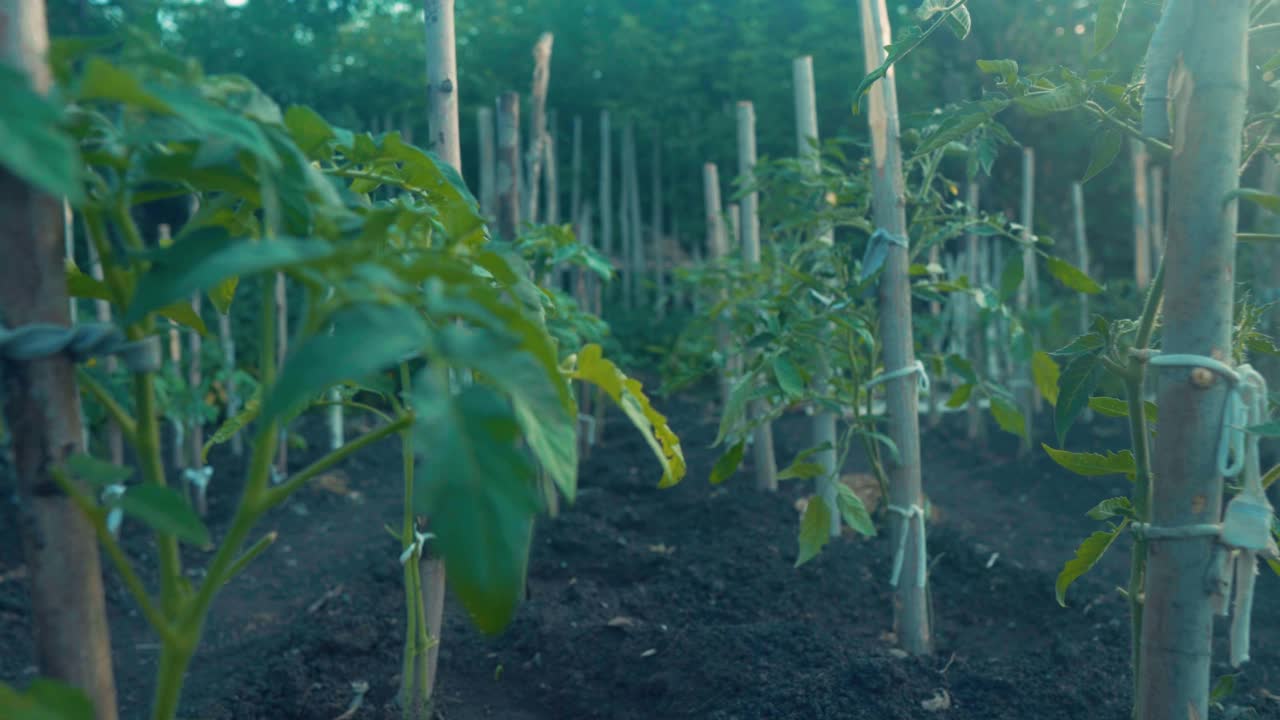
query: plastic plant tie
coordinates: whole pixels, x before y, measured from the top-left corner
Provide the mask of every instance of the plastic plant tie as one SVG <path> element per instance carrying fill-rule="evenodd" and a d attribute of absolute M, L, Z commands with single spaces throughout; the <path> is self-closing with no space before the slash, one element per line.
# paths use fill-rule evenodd
<path fill-rule="evenodd" d="M 34 323 L 11 329 L 0 323 L 0 359 L 22 362 L 64 353 L 77 363 L 93 357 L 117 356 L 126 369 L 134 373 L 156 372 L 162 365 L 161 345 L 157 335 L 134 342 L 128 341 L 118 328 L 111 324 L 91 323 L 66 327 L 50 324 Z"/>
<path fill-rule="evenodd" d="M 200 468 L 188 468 L 183 471 L 183 479 L 195 487 L 202 492 L 206 490 L 213 476 L 213 467 L 207 465 Z"/>
<path fill-rule="evenodd" d="M 286 478 L 278 469 L 276 465 L 274 464 L 269 466 L 269 475 L 270 481 L 273 486 L 283 483 Z"/>
<path fill-rule="evenodd" d="M 892 380 L 909 376 L 913 374 L 919 373 L 919 388 L 921 392 L 928 392 L 930 385 L 930 380 L 922 362 L 917 359 L 913 364 L 894 371 L 883 373 L 866 383 L 865 388 L 869 389 L 874 386 Z"/>
<path fill-rule="evenodd" d="M 426 541 L 435 537 L 432 533 L 426 532 L 419 532 L 415 530 L 414 533 L 415 539 L 401 554 L 399 560 L 400 564 L 404 565 L 413 557 L 420 556 L 425 546 Z"/>
<path fill-rule="evenodd" d="M 1274 512 L 1262 487 L 1258 436 L 1246 432 L 1245 427 L 1266 423 L 1268 410 L 1268 390 L 1265 378 L 1249 365 L 1233 368 L 1213 358 L 1200 355 L 1152 355 L 1151 365 L 1205 368 L 1225 378 L 1230 386 L 1222 424 L 1217 458 L 1219 475 L 1226 478 L 1242 475 L 1242 491 L 1228 502 L 1221 523 L 1166 528 L 1143 524 L 1133 525 L 1134 532 L 1149 539 L 1185 539 L 1211 536 L 1231 551 L 1218 584 L 1223 590 L 1221 598 L 1233 593 L 1232 620 L 1230 631 L 1230 659 L 1233 667 L 1238 667 L 1250 658 L 1250 628 L 1259 553 L 1276 558 L 1280 553 L 1271 534 L 1271 525 Z"/>
<path fill-rule="evenodd" d="M 915 587 L 924 588 L 926 584 L 927 574 L 927 555 L 925 521 L 925 511 L 921 506 L 914 504 L 907 508 L 891 504 L 887 506 L 888 511 L 904 517 L 904 526 L 894 556 L 890 585 L 897 588 L 905 558 L 908 536 L 914 526 L 918 528 Z M 918 522 L 912 524 L 913 519 Z"/>
<path fill-rule="evenodd" d="M 1227 380 L 1229 387 L 1220 433 L 1218 452 L 1218 471 L 1224 478 L 1232 478 L 1239 475 L 1244 466 L 1245 440 L 1246 434 L 1243 429 L 1247 421 L 1247 411 L 1241 393 L 1241 374 L 1220 360 L 1205 356 L 1186 354 L 1152 355 L 1150 361 L 1152 365 L 1168 367 L 1196 367 L 1210 370 Z"/>
<path fill-rule="evenodd" d="M 123 511 L 118 502 L 125 492 L 125 486 L 117 483 L 106 486 L 102 493 L 102 500 L 104 504 L 113 505 L 107 514 L 106 525 L 109 533 L 113 536 L 117 536 L 123 519 Z"/>

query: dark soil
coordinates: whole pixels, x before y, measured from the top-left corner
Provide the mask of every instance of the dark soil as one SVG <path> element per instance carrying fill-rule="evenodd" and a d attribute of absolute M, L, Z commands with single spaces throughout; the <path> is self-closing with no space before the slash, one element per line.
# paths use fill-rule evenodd
<path fill-rule="evenodd" d="M 1083 479 L 1060 470 L 1039 452 L 1025 464 L 1012 460 L 1016 442 L 993 431 L 992 449 L 983 452 L 964 439 L 957 415 L 927 433 L 924 460 L 926 489 L 938 512 L 929 530 L 937 652 L 931 658 L 909 658 L 893 650 L 889 540 L 844 536 L 803 568 L 793 568 L 798 517 L 793 503 L 807 487 L 788 483 L 778 497 L 751 490 L 749 468 L 721 488 L 709 487 L 714 426 L 705 401 L 662 401 L 682 439 L 691 471 L 680 487 L 659 492 L 648 446 L 615 420 L 607 442 L 583 464 L 580 500 L 556 519 L 541 521 L 531 562 L 530 595 L 511 628 L 499 638 L 482 638 L 451 603 L 442 645 L 437 711 L 444 720 L 658 719 L 779 720 L 938 718 L 1123 720 L 1130 696 L 1127 607 L 1118 591 L 1127 571 L 1127 540 L 1071 591 L 1065 610 L 1053 598 L 1056 571 L 1096 524 L 1083 515 L 1099 499 L 1128 492 L 1122 478 Z M 184 692 L 183 716 L 216 720 L 335 718 L 347 708 L 355 680 L 370 683 L 367 700 L 354 719 L 394 718 L 404 611 L 397 545 L 382 526 L 398 526 L 400 495 L 398 447 L 392 442 L 366 451 L 271 515 L 259 531 L 279 530 L 281 540 L 221 594 Z M 1280 718 L 1280 581 L 1264 570 L 1255 609 L 1253 655 L 1228 703 L 1253 708 L 1264 718 Z M 0 504 L 0 679 L 22 683 L 33 676 L 27 603 L 9 497 Z M 155 644 L 112 571 L 107 582 L 123 718 L 144 718 L 157 658 Z M 217 455 L 210 523 L 215 532 L 225 528 L 237 496 L 240 463 L 223 450 Z M 1071 447 L 1105 447 L 1123 441 L 1117 421 L 1099 420 L 1097 428 L 1076 431 Z M 779 423 L 780 459 L 803 447 L 803 416 Z M 126 546 L 138 557 L 152 555 L 147 534 L 126 524 Z M 201 568 L 206 554 L 187 549 L 187 568 Z M 943 698 L 950 708 L 928 711 L 925 704 Z"/>

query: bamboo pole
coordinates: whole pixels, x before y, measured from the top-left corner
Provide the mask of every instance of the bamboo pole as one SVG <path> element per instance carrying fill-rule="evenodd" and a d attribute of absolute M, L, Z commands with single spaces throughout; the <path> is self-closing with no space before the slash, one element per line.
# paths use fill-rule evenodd
<path fill-rule="evenodd" d="M 707 258 L 713 262 L 721 262 L 727 257 L 729 244 L 726 236 L 721 203 L 721 193 L 718 167 L 713 163 L 706 163 L 703 169 L 704 203 L 707 233 Z M 723 363 L 720 378 L 722 407 L 727 407 L 732 390 L 731 367 L 729 360 L 731 345 L 728 327 L 722 316 L 717 323 L 717 347 Z M 723 294 L 727 296 L 727 289 Z"/>
<path fill-rule="evenodd" d="M 793 59 L 793 78 L 797 149 L 798 157 L 803 159 L 811 172 L 816 173 L 821 169 L 821 157 L 816 145 L 820 139 L 817 115 L 813 60 L 810 55 Z M 815 480 L 815 494 L 822 498 L 829 511 L 831 536 L 836 537 L 841 533 L 841 519 L 838 510 L 838 496 L 839 468 L 837 462 L 837 417 L 834 411 L 815 407 L 811 423 L 811 435 L 814 446 L 828 446 L 827 450 L 821 450 L 813 457 L 822 469 L 822 475 Z M 825 392 L 829 392 L 830 369 L 829 360 L 823 353 L 819 356 L 820 372 L 816 381 Z M 817 241 L 827 245 L 834 244 L 832 234 L 827 227 L 819 231 Z"/>
<path fill-rule="evenodd" d="M 531 94 L 531 113 L 529 129 L 530 136 L 527 163 L 529 169 L 528 178 L 528 190 L 523 218 L 531 224 L 538 224 L 540 216 L 539 193 L 547 133 L 546 124 L 546 104 L 550 75 L 550 65 L 554 39 L 552 33 L 543 33 L 533 48 L 534 67 Z"/>
<path fill-rule="evenodd" d="M 1186 37 L 1170 39 L 1181 56 L 1174 98 L 1175 116 L 1168 222 L 1162 352 L 1231 359 L 1238 200 L 1223 203 L 1238 187 L 1248 86 L 1248 18 L 1250 3 L 1246 0 L 1214 2 L 1171 0 L 1164 13 L 1188 12 L 1193 30 Z M 1213 594 L 1220 591 L 1211 570 L 1220 549 L 1216 537 L 1206 535 L 1174 540 L 1149 539 L 1138 685 L 1138 719 L 1208 718 L 1213 631 Z M 1160 424 L 1154 447 L 1151 523 L 1154 527 L 1175 528 L 1220 521 L 1224 488 L 1218 458 L 1228 387 L 1226 380 L 1205 368 L 1157 367 Z M 1148 77 L 1148 84 L 1165 82 L 1163 77 Z"/>
<path fill-rule="evenodd" d="M 739 174 L 745 181 L 754 183 L 754 173 L 757 162 L 756 132 L 754 107 L 751 102 L 743 101 L 737 104 Z M 776 491 L 778 487 L 776 461 L 771 423 L 766 422 L 757 427 L 754 434 L 754 466 L 757 488 L 769 491 Z M 761 261 L 760 233 L 758 216 L 759 196 L 757 192 L 750 192 L 743 196 L 741 208 L 741 245 L 745 264 L 749 267 L 758 267 Z M 757 420 L 768 414 L 767 404 L 760 399 L 750 403 L 749 412 L 752 418 Z"/>
<path fill-rule="evenodd" d="M 506 240 L 514 240 L 517 236 L 520 223 L 520 198 L 519 107 L 520 101 L 518 93 L 508 92 L 501 96 L 498 103 L 497 120 L 498 153 L 497 158 L 497 224 L 500 237 Z"/>
<path fill-rule="evenodd" d="M 1035 154 L 1033 148 L 1028 147 L 1023 150 L 1022 181 L 1022 203 L 1021 207 L 1023 279 L 1018 288 L 1017 301 L 1020 314 L 1026 319 L 1032 308 L 1032 304 L 1036 297 L 1033 273 L 1037 263 L 1034 245 Z M 1024 417 L 1024 433 L 1020 440 L 1019 455 L 1025 457 L 1031 452 L 1038 395 L 1032 376 L 1030 358 L 1027 358 L 1019 371 L 1019 404 Z M 1035 341 L 1029 337 L 1033 350 Z"/>
<path fill-rule="evenodd" d="M 236 346 L 229 314 L 220 313 L 218 317 L 219 329 L 219 334 L 224 366 L 228 368 L 227 405 L 227 418 L 235 418 L 240 412 L 240 398 L 235 383 L 234 373 L 236 366 Z M 232 437 L 230 443 L 233 454 L 237 457 L 242 456 L 244 448 L 242 433 L 236 432 Z"/>
<path fill-rule="evenodd" d="M 986 357 L 989 350 L 986 343 L 986 332 L 977 301 L 972 297 L 967 300 L 971 351 L 973 355 L 973 365 L 983 372 L 987 372 Z M 975 232 L 969 232 L 966 238 L 966 250 L 967 270 L 971 286 L 980 288 L 986 285 L 986 277 L 983 248 L 980 236 Z M 971 394 L 967 406 L 967 438 L 986 444 L 986 425 L 978 399 L 975 395 Z M 967 214 L 971 220 L 976 220 L 979 212 L 980 196 L 980 187 L 978 183 L 970 181 L 966 189 Z"/>
<path fill-rule="evenodd" d="M 1133 205 L 1134 257 L 1135 283 L 1140 290 L 1146 288 L 1151 278 L 1150 260 L 1151 256 L 1150 221 L 1150 214 L 1148 196 L 1148 171 L 1149 157 L 1145 145 L 1136 139 L 1131 146 L 1131 152 L 1134 188 Z"/>
<path fill-rule="evenodd" d="M 480 204 L 483 214 L 489 218 L 494 218 L 496 214 L 497 197 L 496 192 L 496 159 L 494 114 L 492 108 L 481 106 L 476 113 L 479 147 Z"/>
<path fill-rule="evenodd" d="M 918 405 L 918 376 L 908 375 L 887 382 L 887 433 L 899 450 L 897 462 L 890 461 L 890 504 L 901 511 L 894 513 L 894 537 L 903 538 L 901 572 L 894 602 L 896 636 L 903 649 L 912 654 L 930 654 L 933 644 L 927 590 L 927 567 L 920 565 L 926 554 L 921 476 Z M 873 150 L 873 218 L 876 226 L 908 243 L 895 71 L 893 67 L 869 89 L 866 105 Z M 914 366 L 908 248 L 890 243 L 879 289 L 884 368 L 889 372 L 901 371 Z M 861 0 L 863 43 L 866 72 L 871 72 L 884 63 L 892 35 L 885 0 Z"/>
<path fill-rule="evenodd" d="M 74 365 L 66 355 L 57 354 L 22 362 L 1 360 L 5 385 L 0 397 L 10 438 L 14 488 L 20 508 L 17 525 L 27 567 L 35 658 L 39 674 L 70 684 L 84 692 L 93 705 L 96 720 L 116 720 L 116 698 L 98 544 L 92 526 L 69 498 L 54 489 L 53 469 L 60 467 L 69 454 L 85 451 Z M 12 328 L 34 323 L 69 324 L 60 202 L 0 167 L 0 254 L 10 262 L 0 263 L 0 316 Z M 0 62 L 28 80 L 34 92 L 47 95 L 52 82 L 47 62 L 48 36 L 44 2 L 37 0 L 0 0 Z"/>
<path fill-rule="evenodd" d="M 634 122 L 629 122 L 624 129 L 624 150 L 627 155 L 627 180 L 629 233 L 631 242 L 628 263 L 631 269 L 629 276 L 629 289 L 632 308 L 638 307 L 643 301 L 644 290 L 641 282 L 644 272 L 644 236 L 642 224 L 642 210 L 640 198 L 637 145 Z"/>

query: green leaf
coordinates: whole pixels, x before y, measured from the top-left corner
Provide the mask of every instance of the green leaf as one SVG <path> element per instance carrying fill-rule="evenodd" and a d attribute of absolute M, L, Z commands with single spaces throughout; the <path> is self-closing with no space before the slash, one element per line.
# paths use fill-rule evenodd
<path fill-rule="evenodd" d="M 1094 54 L 1100 53 L 1109 46 L 1117 35 L 1126 4 L 1125 0 L 1100 0 L 1094 36 Z"/>
<path fill-rule="evenodd" d="M 1101 367 L 1097 354 L 1089 353 L 1075 356 L 1063 370 L 1058 383 L 1058 402 L 1055 407 L 1054 421 L 1059 445 L 1065 444 L 1066 434 L 1079 416 L 1088 405 L 1089 400 L 1099 381 Z"/>
<path fill-rule="evenodd" d="M 1067 288 L 1079 292 L 1091 295 L 1101 293 L 1103 288 L 1084 272 L 1067 262 L 1057 257 L 1047 256 L 1046 261 L 1048 271 Z"/>
<path fill-rule="evenodd" d="M 81 271 L 70 257 L 66 260 L 66 276 L 68 295 L 74 298 L 100 300 L 110 302 L 112 298 L 111 291 L 105 283 Z"/>
<path fill-rule="evenodd" d="M 1043 351 L 1036 351 L 1032 358 L 1032 373 L 1035 384 L 1040 393 L 1050 405 L 1056 405 L 1058 397 L 1058 383 L 1060 375 L 1060 370 L 1057 364 L 1049 354 Z"/>
<path fill-rule="evenodd" d="M 200 316 L 188 302 L 179 301 L 158 310 L 157 313 L 179 325 L 194 330 L 202 336 L 207 336 L 210 332 Z"/>
<path fill-rule="evenodd" d="M 745 441 L 735 444 L 717 460 L 710 476 L 710 483 L 714 485 L 721 484 L 735 473 L 739 467 L 743 459 L 745 448 Z"/>
<path fill-rule="evenodd" d="M 243 407 L 237 415 L 227 418 L 203 446 L 201 456 L 202 461 L 207 461 L 208 454 L 213 446 L 225 443 L 231 439 L 257 417 L 261 409 L 262 388 L 258 385 L 253 396 L 245 402 Z"/>
<path fill-rule="evenodd" d="M 204 524 L 180 493 L 170 488 L 147 483 L 128 486 L 119 503 L 126 514 L 134 517 L 158 532 L 174 535 L 181 540 L 195 545 L 204 546 L 210 544 L 210 534 Z"/>
<path fill-rule="evenodd" d="M 748 402 L 756 388 L 756 381 L 753 375 L 749 374 L 741 379 L 731 388 L 729 396 L 722 411 L 715 445 L 723 443 L 745 415 Z"/>
<path fill-rule="evenodd" d="M 277 238 L 267 241 L 233 240 L 218 228 L 204 228 L 186 235 L 180 241 L 146 256 L 152 263 L 150 269 L 141 275 L 132 301 L 123 321 L 125 325 L 136 322 L 148 313 L 190 298 L 194 293 L 206 290 L 230 278 L 280 270 L 331 258 L 335 250 L 325 242 L 290 238 Z"/>
<path fill-rule="evenodd" d="M 791 361 L 784 354 L 773 357 L 773 370 L 779 386 L 787 396 L 794 398 L 804 395 L 804 383 L 799 371 Z"/>
<path fill-rule="evenodd" d="M 1024 272 L 1023 257 L 1021 252 L 1015 252 L 1005 259 L 1005 265 L 1001 273 L 999 292 L 1001 300 L 1006 303 L 1015 296 L 1024 279 Z"/>
<path fill-rule="evenodd" d="M 796 461 L 786 468 L 780 471 L 777 476 L 777 480 L 804 479 L 810 479 L 823 476 L 827 471 L 820 463 L 801 461 Z"/>
<path fill-rule="evenodd" d="M 1280 421 L 1272 421 L 1270 422 L 1251 426 L 1246 428 L 1246 432 L 1266 437 L 1280 437 Z"/>
<path fill-rule="evenodd" d="M 21 693 L 4 683 L 0 682 L 0 716 L 8 720 L 94 720 L 94 708 L 87 696 L 79 689 L 59 681 L 38 677 Z"/>
<path fill-rule="evenodd" d="M 164 115 L 172 114 L 173 110 L 166 102 L 150 93 L 138 78 L 101 57 L 91 57 L 87 61 L 79 83 L 78 94 L 79 100 L 95 100 L 120 103 L 144 110 Z"/>
<path fill-rule="evenodd" d="M 1211 690 L 1209 701 L 1212 703 L 1220 703 L 1235 693 L 1237 676 L 1236 674 L 1227 674 L 1218 678 Z"/>
<path fill-rule="evenodd" d="M 1019 65 L 1015 60 L 1009 59 L 987 60 L 979 59 L 976 64 L 981 72 L 1000 76 L 1005 85 L 1013 86 L 1017 81 L 1019 72 Z"/>
<path fill-rule="evenodd" d="M 969 36 L 972 28 L 972 20 L 967 6 L 962 6 L 950 12 L 947 17 L 947 24 L 949 28 L 958 39 L 963 40 Z"/>
<path fill-rule="evenodd" d="M 1067 589 L 1080 577 L 1092 569 L 1114 542 L 1121 532 L 1128 524 L 1127 520 L 1109 531 L 1098 531 L 1087 537 L 1077 549 L 1075 558 L 1067 562 L 1058 576 L 1055 586 L 1057 601 L 1061 606 L 1066 607 L 1065 596 Z"/>
<path fill-rule="evenodd" d="M 1056 449 L 1042 443 L 1042 446 L 1052 459 L 1065 469 L 1082 476 L 1102 476 L 1116 474 L 1121 474 L 1132 477 L 1136 474 L 1136 461 L 1131 451 L 1125 450 L 1103 454 L 1084 452 L 1074 452 Z"/>
<path fill-rule="evenodd" d="M 799 567 L 816 556 L 829 541 L 831 536 L 831 521 L 830 510 L 820 496 L 814 495 L 809 498 L 800 524 L 799 537 L 799 552 L 794 566 Z"/>
<path fill-rule="evenodd" d="M 414 437 L 421 456 L 415 480 L 413 503 L 415 513 L 431 517 L 431 528 L 448 570 L 450 587 L 482 631 L 492 635 L 502 630 L 510 621 L 523 594 L 533 522 L 538 506 L 534 468 L 518 446 L 519 426 L 507 401 L 493 389 L 475 383 L 453 394 L 447 381 L 429 368 L 417 378 L 412 399 L 416 413 Z"/>
<path fill-rule="evenodd" d="M 51 195 L 67 197 L 76 205 L 83 200 L 80 159 L 76 145 L 60 127 L 61 111 L 46 98 L 35 91 L 24 74 L 8 64 L 0 64 L 0 96 L 5 100 L 0 106 L 0 166 Z"/>
<path fill-rule="evenodd" d="M 1231 200 L 1240 199 L 1249 202 L 1273 213 L 1280 213 L 1280 195 L 1267 193 L 1258 189 L 1246 188 L 1240 188 L 1228 193 L 1223 204 L 1228 204 Z"/>
<path fill-rule="evenodd" d="M 1123 399 L 1098 396 L 1089 399 L 1089 408 L 1107 417 L 1128 418 L 1128 405 Z M 1156 405 L 1149 401 L 1144 401 L 1144 414 L 1148 423 L 1153 424 L 1158 420 L 1158 413 Z"/>
<path fill-rule="evenodd" d="M 1021 437 L 1026 437 L 1025 417 L 1018 408 L 1002 396 L 991 395 L 990 412 L 1002 430 Z"/>
<path fill-rule="evenodd" d="M 647 441 L 663 468 L 663 476 L 658 487 L 669 487 L 679 482 L 685 475 L 686 465 L 679 439 L 669 425 L 665 417 L 653 408 L 640 382 L 625 375 L 612 363 L 603 357 L 603 351 L 599 345 L 589 344 L 578 353 L 576 365 L 572 372 L 573 379 L 585 381 L 603 389 L 623 411 Z"/>
<path fill-rule="evenodd" d="M 332 154 L 326 150 L 328 143 L 337 139 L 337 134 L 327 121 L 310 107 L 294 105 L 288 108 L 284 117 L 284 123 L 294 141 L 302 152 L 311 160 L 328 160 Z"/>
<path fill-rule="evenodd" d="M 1098 413 L 1107 417 L 1122 418 L 1128 417 L 1128 405 L 1124 400 L 1117 398 L 1098 396 L 1090 398 L 1088 407 Z"/>
<path fill-rule="evenodd" d="M 953 409 L 961 407 L 967 403 L 971 395 L 974 388 L 974 384 L 964 384 L 955 388 L 945 403 L 946 407 Z"/>
<path fill-rule="evenodd" d="M 944 120 L 916 149 L 916 154 L 926 154 L 941 148 L 954 141 L 961 140 L 986 123 L 994 116 L 1008 107 L 1010 100 L 999 99 L 978 101 L 963 106 Z"/>
<path fill-rule="evenodd" d="M 1123 146 L 1124 137 L 1120 131 L 1115 129 L 1108 129 L 1099 135 L 1092 148 L 1089 165 L 1081 182 L 1086 183 L 1094 177 L 1112 165 Z"/>
<path fill-rule="evenodd" d="M 1265 63 L 1261 67 L 1260 69 L 1262 73 L 1274 72 L 1280 68 L 1280 52 L 1277 52 Z"/>
<path fill-rule="evenodd" d="M 840 513 L 846 525 L 865 536 L 872 537 L 877 534 L 874 524 L 864 504 L 854 491 L 842 482 L 837 482 L 837 502 Z"/>
<path fill-rule="evenodd" d="M 1088 517 L 1101 521 L 1116 517 L 1135 519 L 1135 511 L 1129 498 L 1124 496 L 1106 499 L 1087 512 Z"/>
<path fill-rule="evenodd" d="M 465 367 L 482 374 L 484 382 L 499 389 L 511 399 L 516 417 L 529 448 L 570 503 L 576 498 L 578 454 L 576 409 L 562 402 L 561 386 L 567 384 L 558 368 L 550 374 L 534 355 L 510 339 L 495 337 L 493 333 L 450 325 L 438 332 L 438 341 L 443 355 L 455 367 Z"/>
<path fill-rule="evenodd" d="M 433 155 L 416 147 L 403 142 L 398 133 L 387 134 L 383 141 L 383 152 L 386 157 L 401 163 L 401 174 L 407 186 L 425 192 L 438 214 L 439 219 L 449 237 L 459 244 L 473 246 L 481 245 L 486 238 L 484 218 L 480 212 L 477 201 L 467 188 L 462 178 L 452 166 L 441 161 Z"/>
<path fill-rule="evenodd" d="M 262 422 L 267 423 L 295 410 L 314 396 L 345 380 L 358 380 L 398 364 L 405 358 L 422 352 L 428 340 L 427 324 L 417 311 L 405 306 L 362 304 L 342 310 L 333 317 L 333 332 L 314 335 L 303 340 L 286 359 L 276 383 L 266 395 L 261 413 Z"/>
<path fill-rule="evenodd" d="M 1085 99 L 1083 92 L 1074 85 L 1063 84 L 1044 91 L 1030 93 L 1014 98 L 1014 102 L 1024 110 L 1033 115 L 1040 116 L 1074 109 L 1083 103 Z"/>
<path fill-rule="evenodd" d="M 94 485 L 109 485 L 122 483 L 133 475 L 133 470 L 98 459 L 84 453 L 78 453 L 68 457 L 66 467 L 74 477 Z"/>

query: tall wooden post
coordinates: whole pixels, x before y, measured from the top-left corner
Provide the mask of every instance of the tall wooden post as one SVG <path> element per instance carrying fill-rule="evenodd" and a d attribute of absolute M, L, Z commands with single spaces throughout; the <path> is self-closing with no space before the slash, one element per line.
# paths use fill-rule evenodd
<path fill-rule="evenodd" d="M 926 555 L 920 457 L 917 375 L 909 374 L 887 382 L 887 433 L 899 450 L 898 462 L 890 462 L 890 505 L 894 509 L 895 538 L 901 538 L 901 568 L 894 602 L 896 639 L 909 654 L 931 653 L 933 641 L 928 603 Z M 877 227 L 908 244 L 895 69 L 891 69 L 868 91 L 866 106 L 872 144 L 873 219 Z M 915 365 L 908 249 L 891 242 L 880 281 L 879 292 L 884 368 L 886 372 L 906 371 Z M 883 64 L 892 36 L 885 0 L 860 0 L 865 66 L 868 74 Z"/>
<path fill-rule="evenodd" d="M 583 123 L 581 115 L 575 115 L 573 119 L 571 170 L 571 199 L 570 208 L 571 216 L 576 223 L 582 218 L 583 182 L 582 174 L 583 160 Z"/>
<path fill-rule="evenodd" d="M 607 260 L 612 263 L 615 251 L 613 239 L 612 152 L 612 134 L 609 110 L 602 110 L 600 114 L 600 169 L 598 202 L 601 219 L 601 231 L 599 243 L 599 249 Z"/>
<path fill-rule="evenodd" d="M 22 362 L 0 359 L 5 423 L 11 434 L 11 464 L 18 503 L 17 527 L 29 573 L 35 653 L 39 673 L 68 683 L 82 690 L 94 704 L 96 720 L 116 720 L 116 698 L 98 544 L 90 523 L 67 497 L 56 490 L 51 473 L 75 453 L 85 451 L 74 366 L 67 356 L 58 354 Z M 41 192 L 0 166 L 0 255 L 12 261 L 0 264 L 0 323 L 12 328 L 34 323 L 69 324 L 60 200 Z M 36 92 L 48 93 L 52 81 L 47 63 L 48 37 L 43 0 L 0 0 L 0 62 L 27 78 Z"/>
<path fill-rule="evenodd" d="M 544 158 L 547 132 L 546 125 L 546 104 L 550 75 L 550 65 L 554 39 L 552 33 L 542 33 L 533 50 L 534 66 L 531 94 L 531 114 L 529 128 L 530 137 L 527 164 L 529 170 L 528 179 L 528 191 L 523 219 L 532 224 L 538 223 L 540 217 L 539 194 Z"/>
<path fill-rule="evenodd" d="M 663 233 L 663 183 L 661 133 L 655 131 L 653 140 L 651 178 L 651 220 L 650 235 L 652 270 L 656 295 L 653 306 L 659 320 L 665 316 L 666 290 L 666 255 L 664 251 L 665 243 Z"/>

